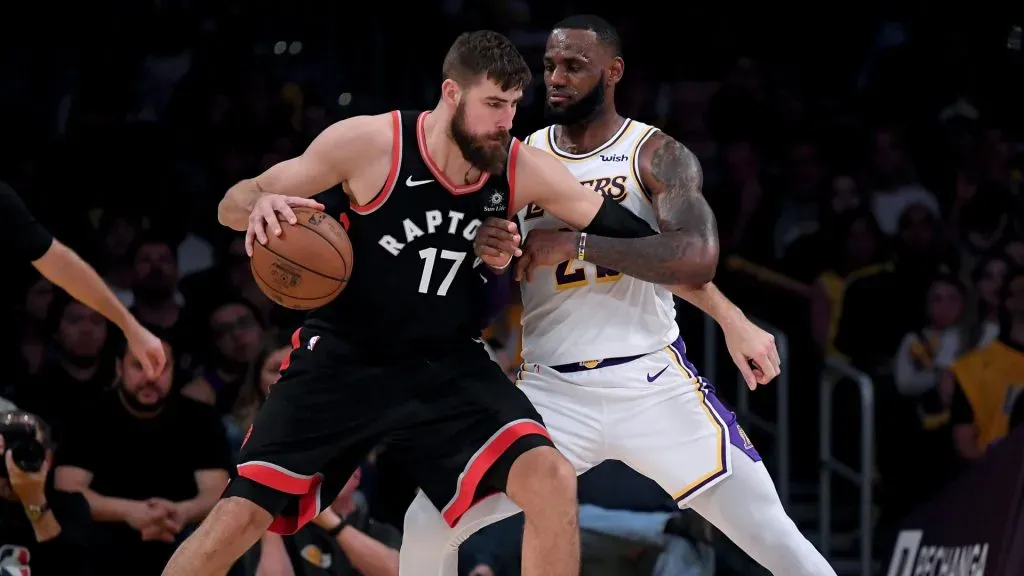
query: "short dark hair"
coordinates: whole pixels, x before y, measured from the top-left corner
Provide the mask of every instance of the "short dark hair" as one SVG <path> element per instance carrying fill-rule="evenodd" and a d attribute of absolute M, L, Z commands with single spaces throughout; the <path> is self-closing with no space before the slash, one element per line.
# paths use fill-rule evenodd
<path fill-rule="evenodd" d="M 461 84 L 469 84 L 482 75 L 499 85 L 504 90 L 527 87 L 532 79 L 532 75 L 521 53 L 505 36 L 493 31 L 483 30 L 460 34 L 446 54 L 443 65 L 443 79 L 451 79 Z"/>
<path fill-rule="evenodd" d="M 595 33 L 599 42 L 613 50 L 615 56 L 622 57 L 622 43 L 617 31 L 609 22 L 598 16 L 591 14 L 582 14 L 567 17 L 556 24 L 553 29 L 587 30 Z"/>

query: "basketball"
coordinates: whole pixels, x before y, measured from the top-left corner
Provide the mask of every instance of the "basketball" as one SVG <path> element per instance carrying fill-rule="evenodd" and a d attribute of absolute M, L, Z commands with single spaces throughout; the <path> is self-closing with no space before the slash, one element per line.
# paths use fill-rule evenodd
<path fill-rule="evenodd" d="M 267 230 L 268 241 L 266 245 L 254 242 L 250 268 L 257 285 L 273 301 L 285 307 L 296 310 L 308 310 L 325 305 L 338 296 L 345 287 L 352 269 L 353 251 L 348 235 L 340 223 L 321 211 L 297 206 L 294 210 L 297 220 L 293 226 L 279 216 L 282 228 L 281 236 L 275 236 Z"/>

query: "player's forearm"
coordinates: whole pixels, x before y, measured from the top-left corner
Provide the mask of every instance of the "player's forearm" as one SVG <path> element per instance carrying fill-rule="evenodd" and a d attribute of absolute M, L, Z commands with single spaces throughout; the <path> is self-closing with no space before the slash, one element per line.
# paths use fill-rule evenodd
<path fill-rule="evenodd" d="M 138 323 L 134 318 L 93 268 L 68 247 L 55 240 L 47 252 L 33 264 L 41 274 L 76 299 L 97 311 L 115 324 L 124 331 L 128 331 Z"/>
<path fill-rule="evenodd" d="M 696 307 L 712 318 L 721 326 L 725 328 L 745 318 L 744 313 L 722 293 L 714 283 L 709 283 L 701 285 L 679 285 L 669 287 L 672 292 L 690 304 Z"/>
<path fill-rule="evenodd" d="M 230 188 L 218 206 L 218 220 L 223 225 L 237 231 L 247 231 L 249 217 L 256 202 L 263 193 L 255 179 L 248 179 L 239 182 Z"/>
<path fill-rule="evenodd" d="M 587 235 L 583 249 L 584 260 L 652 283 L 675 285 L 703 285 L 713 280 L 717 267 L 719 250 L 717 240 L 712 241 L 694 235 L 688 232 L 671 231 L 642 238 L 612 238 Z"/>

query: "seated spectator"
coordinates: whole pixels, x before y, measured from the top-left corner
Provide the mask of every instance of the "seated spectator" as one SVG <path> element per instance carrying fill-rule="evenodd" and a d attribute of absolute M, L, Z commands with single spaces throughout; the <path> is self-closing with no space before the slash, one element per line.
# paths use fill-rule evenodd
<path fill-rule="evenodd" d="M 228 452 L 220 419 L 210 407 L 172 392 L 173 351 L 165 339 L 164 344 L 168 359 L 165 371 L 154 380 L 147 380 L 137 358 L 128 350 L 119 354 L 116 365 L 120 383 L 115 389 L 102 396 L 94 409 L 82 411 L 79 419 L 70 423 L 68 436 L 58 455 L 55 483 L 58 489 L 82 493 L 88 501 L 97 526 L 94 531 L 94 549 L 97 566 L 132 566 L 132 573 L 140 576 L 159 575 L 187 527 L 200 521 L 217 501 L 228 480 Z"/>
<path fill-rule="evenodd" d="M 996 340 L 999 335 L 1000 298 L 1006 275 L 1010 268 L 1009 262 L 1001 255 L 995 253 L 982 258 L 976 265 L 971 278 L 976 294 L 974 325 L 970 341 L 973 343 L 973 347 L 983 348 Z"/>
<path fill-rule="evenodd" d="M 834 343 L 837 351 L 850 359 L 854 366 L 875 377 L 891 375 L 892 361 L 905 334 L 925 323 L 925 296 L 933 280 L 939 272 L 947 269 L 941 257 L 937 237 L 936 221 L 930 212 L 922 206 L 912 205 L 900 217 L 896 251 L 892 262 L 870 274 L 866 274 L 848 282 L 844 294 L 842 311 Z"/>
<path fill-rule="evenodd" d="M 898 390 L 905 397 L 920 399 L 937 389 L 940 373 L 950 367 L 956 358 L 964 352 L 967 345 L 962 324 L 964 305 L 965 289 L 961 283 L 953 277 L 947 275 L 938 277 L 933 283 L 927 297 L 927 325 L 920 330 L 908 333 L 903 339 L 895 360 L 895 383 Z M 939 405 L 918 406 L 925 428 L 935 427 L 928 424 L 929 417 L 936 417 L 943 413 L 943 422 L 947 418 L 948 398 Z"/>
<path fill-rule="evenodd" d="M 52 339 L 53 356 L 45 360 L 40 373 L 17 394 L 16 401 L 23 408 L 39 415 L 53 428 L 55 442 L 63 442 L 66 422 L 72 415 L 111 387 L 114 379 L 113 361 L 106 349 L 110 335 L 110 324 L 100 313 L 73 299 L 63 290 L 55 289 L 46 321 L 46 331 Z"/>
<path fill-rule="evenodd" d="M 953 425 L 954 446 L 961 457 L 971 461 L 982 456 L 990 444 L 1006 435 L 1010 427 L 1010 420 L 1024 389 L 1024 382 L 1021 377 L 1024 372 L 1024 268 L 1017 268 L 1008 275 L 1003 293 L 1002 324 L 999 340 L 984 348 L 971 351 L 955 363 L 943 385 L 951 394 L 951 421 Z"/>
<path fill-rule="evenodd" d="M 282 536 L 268 532 L 240 561 L 245 575 L 304 576 L 322 575 L 327 576 L 398 576 L 401 535 L 394 527 L 371 520 L 366 501 L 358 491 L 362 473 L 358 469 L 351 477 L 330 507 L 292 536 Z"/>
<path fill-rule="evenodd" d="M 33 574 L 70 576 L 91 574 L 87 536 L 91 523 L 88 505 L 82 495 L 55 490 L 49 474 L 54 459 L 46 424 L 33 414 L 18 411 L 7 401 L 2 402 L 0 417 L 0 457 L 4 462 L 0 467 L 0 545 L 0 574 L 19 575 Z"/>
<path fill-rule="evenodd" d="M 250 367 L 231 413 L 224 417 L 224 421 L 229 447 L 232 452 L 232 461 L 236 459 L 245 435 L 269 393 L 270 387 L 279 380 L 281 368 L 291 350 L 291 345 L 284 346 L 267 341 Z"/>
<path fill-rule="evenodd" d="M 828 254 L 823 260 L 828 263 L 821 272 L 815 281 L 812 299 L 812 335 L 819 346 L 828 356 L 836 354 L 834 341 L 840 319 L 847 282 L 862 276 L 877 273 L 883 265 L 877 264 L 882 253 L 882 238 L 870 212 L 856 210 L 850 213 L 834 217 L 827 230 L 815 235 L 819 244 L 824 243 L 823 251 Z"/>
<path fill-rule="evenodd" d="M 248 303 L 239 299 L 228 299 L 214 307 L 208 318 L 208 338 L 200 374 L 182 388 L 182 394 L 194 400 L 215 406 L 222 415 L 230 412 L 237 399 L 251 365 L 259 353 L 264 330 L 256 310 Z"/>

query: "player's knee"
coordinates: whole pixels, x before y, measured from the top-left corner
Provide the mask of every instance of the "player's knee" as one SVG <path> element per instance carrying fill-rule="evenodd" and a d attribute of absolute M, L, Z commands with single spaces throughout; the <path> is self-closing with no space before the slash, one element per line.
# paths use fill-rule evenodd
<path fill-rule="evenodd" d="M 210 545 L 216 545 L 212 540 L 237 538 L 242 539 L 250 535 L 262 535 L 271 525 L 273 518 L 269 513 L 258 505 L 246 499 L 235 496 L 230 496 L 217 502 L 202 524 L 209 537 Z"/>
<path fill-rule="evenodd" d="M 510 498 L 523 509 L 526 514 L 531 514 L 531 510 L 539 507 L 548 508 L 554 505 L 569 503 L 575 506 L 577 480 L 574 468 L 556 448 L 543 446 L 527 451 L 518 458 L 511 468 L 507 485 L 507 492 Z"/>

